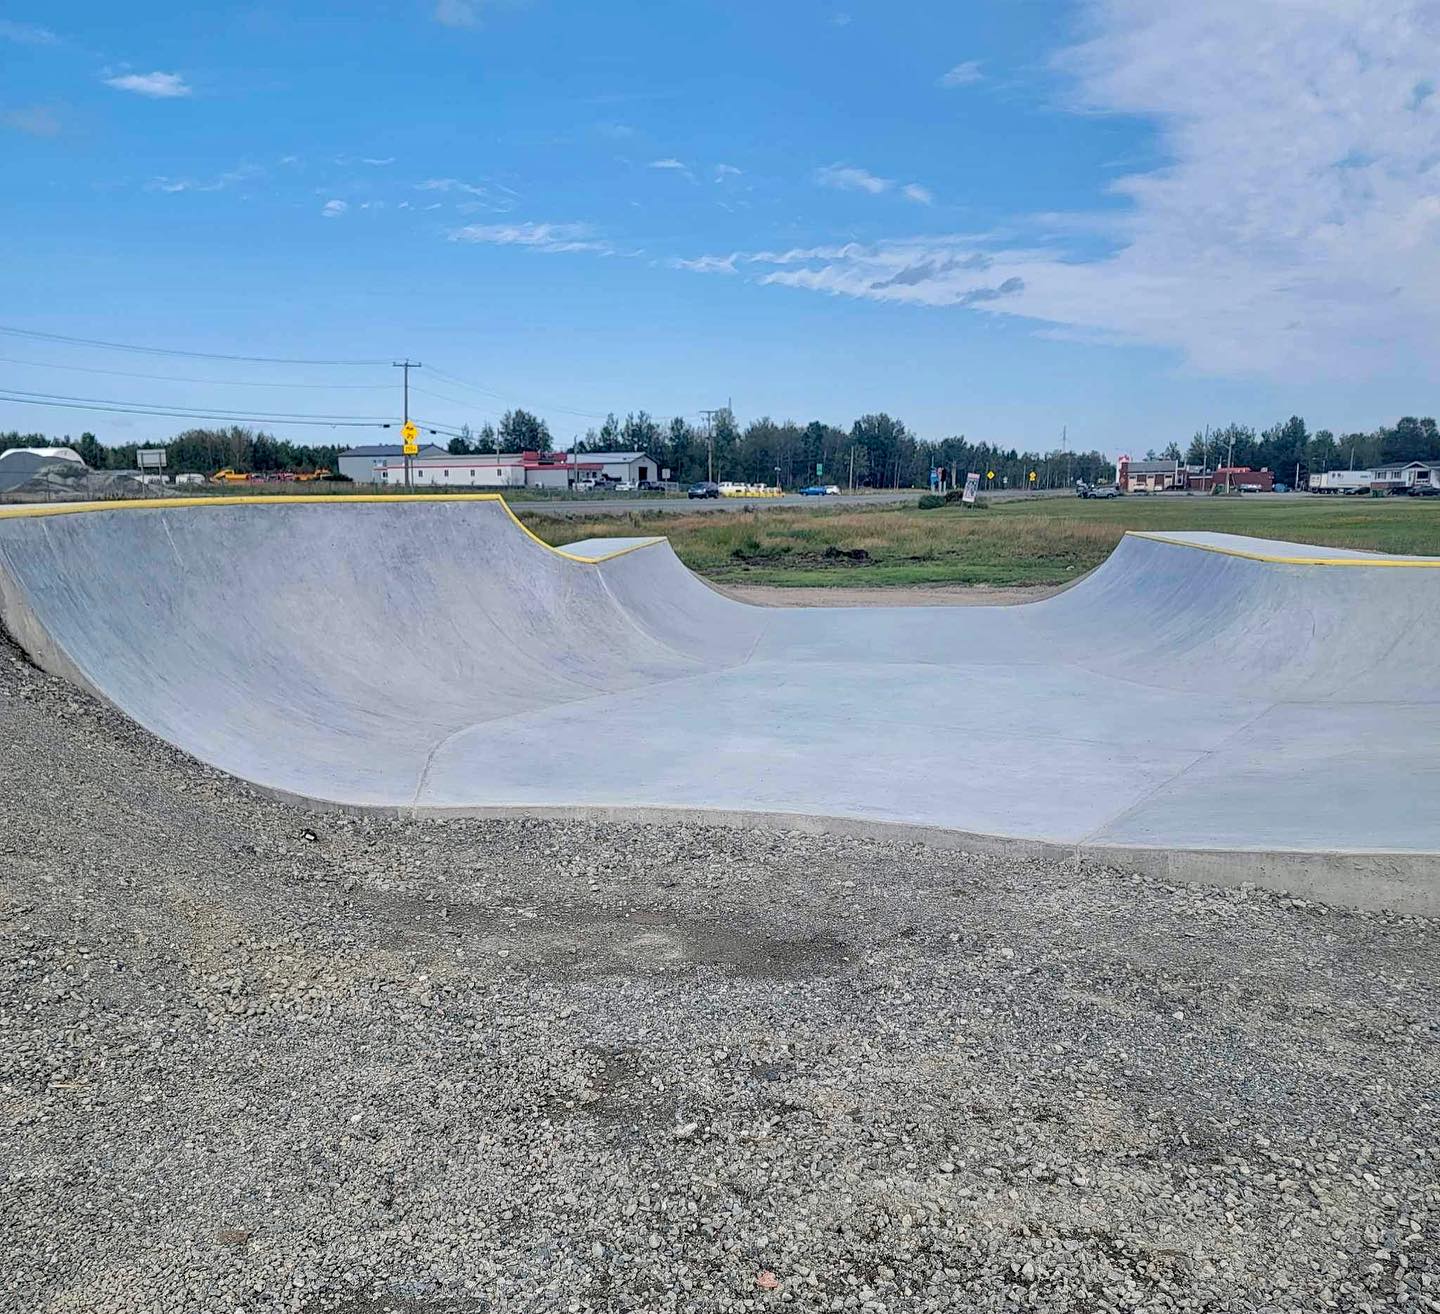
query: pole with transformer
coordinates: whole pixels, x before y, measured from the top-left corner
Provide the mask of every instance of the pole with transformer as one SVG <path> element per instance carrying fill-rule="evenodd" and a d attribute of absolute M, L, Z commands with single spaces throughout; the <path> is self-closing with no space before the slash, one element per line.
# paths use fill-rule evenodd
<path fill-rule="evenodd" d="M 407 491 L 412 489 L 412 473 L 411 458 L 418 453 L 418 429 L 411 424 L 408 408 L 408 378 L 410 369 L 422 367 L 421 362 L 411 362 L 408 358 L 399 362 L 392 362 L 393 367 L 403 369 L 403 425 L 402 430 L 405 484 Z"/>

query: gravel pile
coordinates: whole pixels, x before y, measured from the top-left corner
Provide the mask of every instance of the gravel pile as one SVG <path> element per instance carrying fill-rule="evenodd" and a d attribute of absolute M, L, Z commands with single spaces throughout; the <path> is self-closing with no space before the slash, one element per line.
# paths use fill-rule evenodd
<path fill-rule="evenodd" d="M 718 828 L 343 818 L 272 803 L 171 751 L 3 648 L 0 672 L 0 1310 L 64 1314 L 663 1310 L 1440 1311 L 1440 1148 L 1436 922 L 1334 909 L 1255 890 L 1173 887 L 1100 869 L 934 851 L 920 846 Z"/>

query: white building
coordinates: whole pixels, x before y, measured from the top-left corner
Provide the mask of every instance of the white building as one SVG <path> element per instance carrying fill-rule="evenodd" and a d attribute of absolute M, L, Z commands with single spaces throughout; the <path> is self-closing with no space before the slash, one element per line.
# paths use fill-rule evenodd
<path fill-rule="evenodd" d="M 587 452 L 578 454 L 573 458 L 583 468 L 591 468 L 611 479 L 638 484 L 642 481 L 658 481 L 666 476 L 657 462 L 643 452 Z"/>
<path fill-rule="evenodd" d="M 578 469 L 588 473 L 588 458 L 580 458 L 582 464 L 577 467 L 567 453 L 541 453 L 535 452 L 465 455 L 428 455 L 423 452 L 410 459 L 410 478 L 414 487 L 454 487 L 481 490 L 501 490 L 519 488 L 551 488 L 564 490 L 573 482 Z M 402 454 L 377 463 L 375 482 L 386 487 L 404 486 L 406 477 L 405 461 Z"/>
<path fill-rule="evenodd" d="M 377 467 L 390 459 L 403 460 L 403 447 L 397 443 L 353 447 L 341 453 L 337 460 L 337 472 L 358 483 L 381 483 L 377 473 Z M 433 444 L 426 444 L 420 448 L 420 455 L 426 457 L 445 455 L 445 449 Z"/>

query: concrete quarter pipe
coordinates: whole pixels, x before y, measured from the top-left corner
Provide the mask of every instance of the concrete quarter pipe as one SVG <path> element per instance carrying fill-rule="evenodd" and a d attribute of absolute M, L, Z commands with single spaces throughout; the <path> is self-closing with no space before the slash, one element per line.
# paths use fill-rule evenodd
<path fill-rule="evenodd" d="M 1090 855 L 1169 876 L 1266 883 L 1355 904 L 1440 912 L 1440 559 L 1391 557 L 1208 534 L 1128 535 L 1106 563 L 1070 590 L 1046 601 L 1008 608 L 754 608 L 720 596 L 684 568 L 663 539 L 591 540 L 558 552 L 533 539 L 495 496 L 392 498 L 228 498 L 0 509 L 0 621 L 38 664 L 77 682 L 192 756 L 286 797 L 372 809 L 640 816 L 651 810 L 839 830 L 901 825 L 930 840 Z"/>

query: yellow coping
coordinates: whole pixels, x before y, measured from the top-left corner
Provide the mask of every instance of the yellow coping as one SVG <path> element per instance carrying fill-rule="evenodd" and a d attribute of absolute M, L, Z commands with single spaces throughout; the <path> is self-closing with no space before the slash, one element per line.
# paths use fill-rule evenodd
<path fill-rule="evenodd" d="M 1440 558 L 1426 559 L 1409 559 L 1394 557 L 1322 557 L 1287 555 L 1235 548 L 1174 538 L 1162 533 L 1146 531 L 1126 531 L 1126 535 L 1263 563 L 1331 567 L 1401 568 L 1440 569 Z"/>
<path fill-rule="evenodd" d="M 632 545 L 598 557 L 581 556 L 565 552 L 546 543 L 521 522 L 503 496 L 497 493 L 467 493 L 463 494 L 344 494 L 271 496 L 229 495 L 206 497 L 178 497 L 90 502 L 58 503 L 0 506 L 0 519 L 34 518 L 95 512 L 248 505 L 284 506 L 297 504 L 342 505 L 357 503 L 381 503 L 492 502 L 500 505 L 514 525 L 538 545 L 563 558 L 587 565 L 598 564 L 653 545 L 649 542 Z"/>

